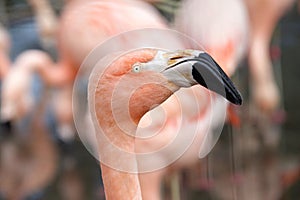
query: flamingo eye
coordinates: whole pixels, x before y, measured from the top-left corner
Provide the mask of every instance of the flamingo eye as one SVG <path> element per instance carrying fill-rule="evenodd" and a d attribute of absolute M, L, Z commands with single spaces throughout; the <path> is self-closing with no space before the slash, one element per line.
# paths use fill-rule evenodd
<path fill-rule="evenodd" d="M 139 63 L 135 63 L 137 64 L 134 64 L 132 68 L 132 72 L 139 73 L 141 69 L 141 64 Z"/>

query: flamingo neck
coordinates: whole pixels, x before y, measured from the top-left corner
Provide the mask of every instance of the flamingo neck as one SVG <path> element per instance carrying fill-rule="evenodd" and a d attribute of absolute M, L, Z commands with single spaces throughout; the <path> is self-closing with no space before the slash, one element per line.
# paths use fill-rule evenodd
<path fill-rule="evenodd" d="M 100 143 L 98 144 L 101 158 L 101 164 L 102 176 L 104 184 L 106 198 L 107 200 L 116 199 L 142 199 L 138 173 L 132 173 L 120 171 L 112 168 L 102 163 L 114 163 L 114 166 L 119 166 L 126 171 L 126 169 L 132 169 L 129 171 L 137 171 L 138 166 L 135 154 L 135 136 L 130 134 L 136 134 L 137 125 L 141 117 L 154 105 L 152 101 L 144 102 L 143 106 L 138 103 L 137 96 L 133 95 L 132 99 L 128 103 L 128 110 L 125 102 L 120 101 L 116 104 L 112 103 L 111 99 L 113 94 L 107 90 L 108 86 L 107 85 L 96 92 L 96 100 L 98 95 L 102 102 L 95 102 L 95 108 L 101 110 L 101 114 L 97 116 L 98 123 L 101 127 L 106 138 L 106 142 Z M 114 148 L 108 147 L 111 144 L 121 150 L 121 152 L 115 150 Z M 132 154 L 128 157 L 124 156 L 123 152 L 131 152 Z M 105 141 L 105 139 L 97 138 L 101 141 Z M 120 164 L 115 164 L 117 162 Z"/>
<path fill-rule="evenodd" d="M 121 124 L 116 123 L 112 114 L 99 121 L 104 130 L 106 138 L 99 138 L 99 152 L 101 163 L 102 178 L 103 180 L 106 198 L 107 200 L 124 199 L 142 199 L 140 186 L 138 174 L 134 173 L 126 172 L 126 168 L 137 171 L 137 161 L 134 153 L 135 151 L 135 137 L 127 134 L 122 130 L 122 126 L 130 123 L 122 121 Z M 131 132 L 135 133 L 136 129 L 136 125 L 133 124 L 130 131 Z M 109 163 L 116 167 L 120 167 L 122 169 L 115 169 L 105 164 Z M 132 154 L 128 157 L 124 156 L 123 152 L 131 152 Z M 109 108 L 105 112 L 112 112 Z"/>
<path fill-rule="evenodd" d="M 150 85 L 137 90 L 128 101 L 124 98 L 116 98 L 118 101 L 114 103 L 113 92 L 110 86 L 114 84 L 114 81 L 105 80 L 105 84 L 99 84 L 95 91 L 95 103 L 91 102 L 91 105 L 95 106 L 96 112 L 96 119 L 98 124 L 101 128 L 103 133 L 103 138 L 98 138 L 98 144 L 100 155 L 102 174 L 106 197 L 107 200 L 114 199 L 142 199 L 138 171 L 138 166 L 135 154 L 135 135 L 138 123 L 143 115 L 156 105 L 162 103 L 165 99 L 171 95 L 171 91 L 163 89 L 162 85 L 160 92 L 153 92 Z M 153 98 L 145 98 L 146 94 L 151 92 Z M 118 167 L 123 171 L 111 168 L 112 165 Z M 137 172 L 135 173 L 123 172 L 127 170 Z M 123 153 L 125 152 L 130 152 L 130 155 Z M 156 84 L 155 88 L 160 88 Z M 105 165 L 110 162 L 109 166 Z M 142 91 L 144 95 L 140 95 Z M 97 99 L 101 99 L 101 101 L 97 101 Z"/>
<path fill-rule="evenodd" d="M 106 199 L 109 200 L 119 199 L 121 200 L 126 199 L 130 200 L 134 199 L 138 200 L 142 199 L 140 185 L 139 181 L 138 174 L 123 172 L 116 170 L 113 169 L 103 164 L 101 164 L 102 179 L 103 179 L 104 186 Z"/>

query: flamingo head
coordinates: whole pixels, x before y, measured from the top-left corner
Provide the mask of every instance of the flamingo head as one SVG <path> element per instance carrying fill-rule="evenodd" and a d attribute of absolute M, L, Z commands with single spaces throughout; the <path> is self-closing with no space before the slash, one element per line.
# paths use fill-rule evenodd
<path fill-rule="evenodd" d="M 168 88 L 173 92 L 177 90 L 182 87 L 190 87 L 194 85 L 199 84 L 208 89 L 221 95 L 225 98 L 230 102 L 237 105 L 242 105 L 242 98 L 239 92 L 234 85 L 230 79 L 214 59 L 208 54 L 202 51 L 194 50 L 182 50 L 170 52 L 162 51 L 158 50 L 155 55 L 153 59 L 147 62 L 137 62 L 132 65 L 131 73 L 134 73 L 140 75 L 146 72 L 152 72 L 157 73 L 163 76 L 162 86 L 163 85 Z"/>

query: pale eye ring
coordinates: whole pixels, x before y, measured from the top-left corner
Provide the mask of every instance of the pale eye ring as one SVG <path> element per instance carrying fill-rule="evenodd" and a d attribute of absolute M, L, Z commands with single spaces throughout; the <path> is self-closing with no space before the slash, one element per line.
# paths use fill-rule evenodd
<path fill-rule="evenodd" d="M 138 73 L 139 71 L 140 73 L 141 68 L 141 64 L 139 63 L 135 63 L 132 67 L 132 72 Z"/>

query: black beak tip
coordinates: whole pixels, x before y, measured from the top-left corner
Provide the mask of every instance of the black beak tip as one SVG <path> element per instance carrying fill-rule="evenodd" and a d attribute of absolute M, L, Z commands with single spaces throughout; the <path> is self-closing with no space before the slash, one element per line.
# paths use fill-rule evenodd
<path fill-rule="evenodd" d="M 237 96 L 236 94 L 236 97 L 231 97 L 231 98 L 226 96 L 226 100 L 227 99 L 232 103 L 236 105 L 240 105 L 238 106 L 242 105 L 243 101 L 242 97 L 239 92 Z"/>
<path fill-rule="evenodd" d="M 194 64 L 192 69 L 192 73 L 194 80 L 204 87 L 221 95 L 227 99 L 230 102 L 236 105 L 242 105 L 242 97 L 240 93 L 236 88 L 233 83 L 230 79 L 218 64 L 209 54 L 205 53 L 200 53 L 194 60 L 198 61 Z"/>

